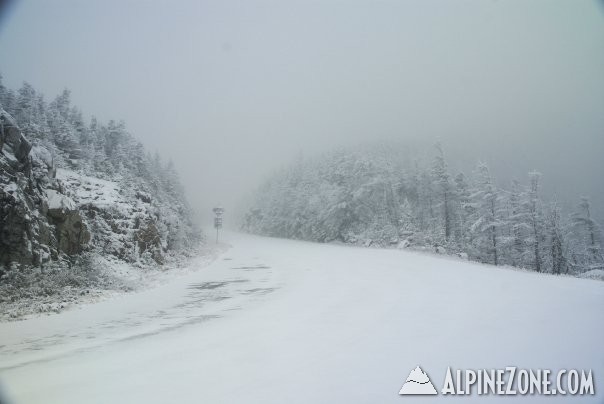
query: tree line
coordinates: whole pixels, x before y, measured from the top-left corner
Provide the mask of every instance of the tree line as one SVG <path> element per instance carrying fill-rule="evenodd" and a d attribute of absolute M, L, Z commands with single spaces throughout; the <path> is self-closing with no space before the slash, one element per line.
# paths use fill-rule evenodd
<path fill-rule="evenodd" d="M 476 261 L 498 265 L 507 265 L 556 274 L 578 274 L 590 270 L 604 268 L 601 231 L 592 213 L 589 200 L 581 197 L 574 212 L 563 212 L 555 201 L 545 201 L 541 194 L 542 176 L 539 172 L 528 172 L 526 184 L 514 179 L 507 188 L 497 186 L 487 164 L 479 163 L 469 177 L 461 172 L 451 173 L 442 146 L 437 143 L 431 161 L 425 163 L 405 157 L 394 148 L 387 145 L 335 151 L 316 158 L 299 160 L 287 169 L 281 170 L 260 187 L 244 219 L 243 228 L 248 231 L 267 235 L 323 242 L 337 241 L 356 244 L 396 245 L 430 249 L 465 256 Z"/>

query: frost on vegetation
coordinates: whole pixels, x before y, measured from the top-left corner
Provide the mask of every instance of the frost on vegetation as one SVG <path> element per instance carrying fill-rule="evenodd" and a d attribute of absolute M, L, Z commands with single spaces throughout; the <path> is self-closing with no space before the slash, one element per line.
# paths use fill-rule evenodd
<path fill-rule="evenodd" d="M 148 154 L 140 143 L 128 133 L 123 123 L 111 121 L 104 125 L 93 117 L 89 122 L 84 122 L 81 112 L 70 103 L 70 93 L 66 90 L 48 104 L 27 82 L 17 93 L 4 87 L 0 82 L 0 227 L 4 230 L 0 242 L 0 304 L 24 302 L 37 298 L 53 300 L 52 310 L 63 307 L 82 293 L 94 293 L 99 290 L 119 290 L 132 288 L 110 273 L 123 264 L 140 273 L 174 261 L 175 254 L 189 255 L 198 248 L 202 237 L 194 222 L 174 165 L 163 162 L 159 156 Z"/>
<path fill-rule="evenodd" d="M 322 242 L 340 242 L 368 247 L 388 247 L 426 251 L 497 265 L 507 265 L 546 273 L 579 275 L 587 271 L 585 277 L 600 278 L 596 270 L 604 268 L 602 236 L 597 220 L 593 217 L 589 200 L 583 197 L 574 212 L 562 212 L 555 202 L 547 201 L 541 197 L 541 175 L 536 172 L 528 173 L 526 184 L 514 180 L 507 188 L 498 187 L 486 164 L 479 163 L 472 175 L 452 171 L 448 166 L 442 147 L 437 144 L 431 158 L 424 161 L 401 145 L 389 144 L 377 144 L 369 146 L 339 150 L 309 159 L 301 160 L 274 175 L 259 188 L 243 220 L 242 229 L 264 235 Z"/>

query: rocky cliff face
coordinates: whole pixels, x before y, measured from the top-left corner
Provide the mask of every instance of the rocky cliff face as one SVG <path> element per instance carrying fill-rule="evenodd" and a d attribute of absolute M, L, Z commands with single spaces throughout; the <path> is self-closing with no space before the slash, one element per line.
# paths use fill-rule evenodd
<path fill-rule="evenodd" d="M 110 121 L 104 124 L 93 117 L 85 124 L 81 111 L 71 104 L 69 91 L 65 90 L 49 103 L 26 82 L 17 93 L 4 87 L 0 75 L 0 321 L 5 316 L 12 318 L 46 308 L 46 303 L 78 300 L 81 293 L 93 295 L 108 290 L 131 290 L 133 278 L 138 280 L 163 264 L 162 270 L 200 248 L 202 235 L 195 225 L 174 165 L 162 160 L 158 154 L 150 155 L 139 141 L 128 132 L 123 122 Z"/>
<path fill-rule="evenodd" d="M 56 181 L 60 190 L 47 191 L 49 204 L 49 214 L 59 231 L 65 231 L 65 248 L 77 254 L 79 246 L 90 239 L 90 249 L 104 255 L 109 255 L 127 262 L 134 262 L 145 256 L 157 263 L 163 263 L 164 255 L 167 251 L 167 237 L 161 233 L 159 229 L 166 218 L 161 217 L 152 197 L 141 190 L 121 187 L 117 182 L 84 175 L 67 169 L 57 169 Z M 75 211 L 80 215 L 71 215 Z M 58 218 L 54 217 L 55 213 L 59 214 Z"/>
<path fill-rule="evenodd" d="M 43 267 L 51 261 L 63 260 L 68 263 L 83 252 L 90 252 L 132 263 L 139 261 L 161 264 L 181 232 L 189 228 L 175 212 L 174 207 L 152 195 L 145 182 L 121 183 L 117 180 L 102 179 L 84 174 L 67 167 L 56 168 L 50 151 L 39 144 L 33 147 L 22 133 L 12 117 L 4 111 L 0 110 L 0 243 L 0 275 L 10 268 Z"/>
<path fill-rule="evenodd" d="M 52 188 L 59 188 L 60 184 L 55 177 L 56 172 L 47 151 L 41 148 L 32 148 L 31 144 L 20 131 L 12 117 L 4 111 L 0 109 L 0 267 L 19 266 L 40 266 L 52 259 L 57 259 L 61 254 L 74 255 L 83 251 L 91 238 L 87 226 L 75 205 L 56 205 L 55 200 L 60 199 L 60 194 Z M 48 193 L 56 197 L 50 199 L 50 207 Z"/>

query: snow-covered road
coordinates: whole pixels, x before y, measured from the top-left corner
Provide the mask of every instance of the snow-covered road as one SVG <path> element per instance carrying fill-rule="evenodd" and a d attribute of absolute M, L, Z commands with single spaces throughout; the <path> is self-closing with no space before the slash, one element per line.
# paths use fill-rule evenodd
<path fill-rule="evenodd" d="M 0 382 L 15 404 L 40 403 L 386 403 L 418 402 L 419 398 L 397 395 L 409 372 L 419 364 L 440 392 L 448 365 L 456 369 L 506 368 L 593 369 L 596 397 L 540 396 L 515 397 L 520 400 L 567 402 L 603 402 L 604 393 L 604 282 L 549 276 L 482 265 L 406 251 L 357 248 L 274 239 L 232 233 L 225 236 L 232 248 L 210 265 L 158 288 L 53 315 L 0 325 Z M 509 401 L 511 397 L 475 396 L 456 397 L 462 401 Z M 420 398 L 424 401 L 456 399 L 440 395 Z"/>

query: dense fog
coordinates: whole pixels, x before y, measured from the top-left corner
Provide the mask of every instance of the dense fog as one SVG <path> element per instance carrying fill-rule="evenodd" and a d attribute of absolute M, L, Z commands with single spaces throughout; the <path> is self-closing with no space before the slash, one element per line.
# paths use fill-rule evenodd
<path fill-rule="evenodd" d="M 413 143 L 430 160 L 434 141 L 442 142 L 450 167 L 470 172 L 479 159 L 487 162 L 498 182 L 507 182 L 514 176 L 525 182 L 530 169 L 543 172 L 543 191 L 566 206 L 577 204 L 580 194 L 591 197 L 594 212 L 600 219 L 604 212 L 604 193 L 602 185 L 604 138 L 604 9 L 600 2 L 580 1 L 485 2 L 387 1 L 321 2 L 315 1 L 267 2 L 205 1 L 161 2 L 123 1 L 83 2 L 61 0 L 14 2 L 4 8 L 0 22 L 0 71 L 6 86 L 17 90 L 25 80 L 51 99 L 66 87 L 71 89 L 73 102 L 82 109 L 87 120 L 93 114 L 103 121 L 124 119 L 127 129 L 149 149 L 173 160 L 194 209 L 206 217 L 213 204 L 221 203 L 230 211 L 271 172 L 297 158 L 337 147 L 384 139 Z"/>
<path fill-rule="evenodd" d="M 463 394 L 471 403 L 506 395 L 534 403 L 562 395 L 564 402 L 604 402 L 604 391 L 593 382 L 604 373 L 604 180 L 604 0 L 0 0 L 0 403 L 290 403 L 401 403 L 401 395 L 427 395 L 431 403 Z"/>

